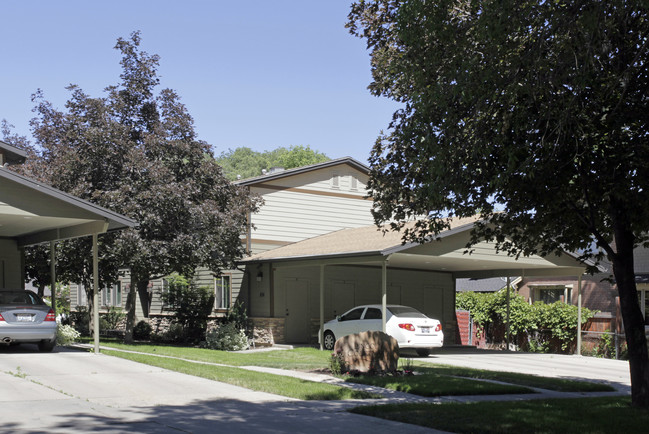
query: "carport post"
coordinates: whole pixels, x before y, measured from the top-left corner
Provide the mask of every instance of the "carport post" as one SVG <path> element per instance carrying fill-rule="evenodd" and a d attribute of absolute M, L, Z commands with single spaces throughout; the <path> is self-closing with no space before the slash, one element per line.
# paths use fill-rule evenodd
<path fill-rule="evenodd" d="M 507 350 L 509 350 L 510 346 L 510 278 L 508 275 L 507 280 L 507 284 L 506 307 L 506 319 L 507 323 L 506 330 L 506 340 Z"/>
<path fill-rule="evenodd" d="M 320 321 L 319 334 L 320 350 L 323 351 L 323 340 L 324 318 L 324 270 L 325 266 L 320 264 L 320 277 L 319 281 L 320 287 Z"/>
<path fill-rule="evenodd" d="M 581 273 L 578 277 L 578 286 L 577 290 L 578 296 L 578 314 L 577 337 L 577 355 L 581 355 L 581 351 L 582 335 L 581 331 L 582 325 L 582 296 L 581 292 L 582 288 L 582 276 Z"/>
<path fill-rule="evenodd" d="M 56 317 L 57 313 L 56 308 L 56 280 L 55 253 L 56 245 L 55 241 L 50 241 L 50 262 L 51 284 L 51 306 L 54 311 Z"/>
<path fill-rule="evenodd" d="M 385 334 L 386 330 L 386 321 L 387 299 L 387 259 L 382 262 L 382 330 Z"/>
<path fill-rule="evenodd" d="M 95 354 L 99 354 L 99 313 L 98 290 L 99 283 L 98 280 L 98 234 L 94 232 L 92 236 L 93 244 L 92 250 L 93 256 L 93 325 L 94 347 Z"/>

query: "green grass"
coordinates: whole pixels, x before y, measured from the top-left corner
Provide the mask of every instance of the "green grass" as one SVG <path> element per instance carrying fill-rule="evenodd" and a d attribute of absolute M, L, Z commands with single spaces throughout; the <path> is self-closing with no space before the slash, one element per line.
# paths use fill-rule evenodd
<path fill-rule="evenodd" d="M 415 371 L 428 374 L 463 377 L 498 381 L 522 386 L 538 388 L 563 392 L 585 392 L 608 391 L 615 391 L 615 388 L 609 385 L 594 382 L 573 380 L 524 374 L 505 372 L 474 369 L 438 364 L 418 363 L 415 367 Z"/>
<path fill-rule="evenodd" d="M 107 342 L 102 339 L 102 344 L 113 348 L 181 358 L 212 363 L 216 363 L 233 366 L 257 366 L 306 371 L 319 370 L 328 367 L 330 353 L 312 348 L 299 348 L 291 350 L 277 350 L 261 352 L 237 353 L 199 348 L 173 346 L 141 344 L 127 345 L 115 342 Z"/>
<path fill-rule="evenodd" d="M 270 393 L 303 400 L 336 400 L 381 398 L 382 396 L 323 383 L 312 382 L 285 376 L 256 372 L 234 367 L 209 365 L 181 360 L 142 354 L 128 353 L 120 351 L 103 350 L 102 353 L 112 356 L 118 357 L 191 375 L 238 386 L 257 391 Z"/>
<path fill-rule="evenodd" d="M 478 381 L 471 379 L 452 377 L 430 373 L 419 375 L 397 377 L 387 376 L 383 377 L 371 376 L 350 377 L 345 381 L 356 383 L 371 385 L 427 397 L 437 396 L 460 395 L 481 395 L 516 394 L 535 393 L 532 389 L 516 385 L 511 385 L 497 384 L 484 381 Z"/>
<path fill-rule="evenodd" d="M 633 433 L 646 432 L 649 421 L 649 412 L 630 407 L 630 397 L 608 397 L 602 398 L 557 399 L 507 402 L 488 402 L 465 404 L 413 404 L 366 406 L 353 408 L 351 412 L 458 433 L 501 433 L 505 432 L 564 433 L 616 433 L 620 432 Z"/>

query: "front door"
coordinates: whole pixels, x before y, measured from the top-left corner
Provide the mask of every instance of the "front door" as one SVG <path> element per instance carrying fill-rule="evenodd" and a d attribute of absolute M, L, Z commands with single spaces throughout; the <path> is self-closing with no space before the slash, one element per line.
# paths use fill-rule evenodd
<path fill-rule="evenodd" d="M 285 283 L 286 293 L 285 291 L 286 308 L 285 315 L 286 323 L 285 321 L 286 341 L 289 343 L 308 343 L 309 339 L 308 304 L 308 281 L 304 279 L 286 279 Z"/>

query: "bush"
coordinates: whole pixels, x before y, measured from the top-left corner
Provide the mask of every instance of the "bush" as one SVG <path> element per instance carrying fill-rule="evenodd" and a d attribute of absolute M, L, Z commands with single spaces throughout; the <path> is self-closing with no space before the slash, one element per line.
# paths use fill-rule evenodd
<path fill-rule="evenodd" d="M 168 291 L 162 295 L 163 300 L 173 312 L 175 322 L 181 326 L 184 332 L 181 341 L 195 343 L 202 341 L 207 325 L 207 320 L 213 308 L 214 302 L 214 295 L 212 289 L 205 287 L 199 287 L 180 275 L 175 274 L 166 279 L 169 283 Z"/>
<path fill-rule="evenodd" d="M 516 342 L 525 350 L 535 352 L 568 352 L 572 350 L 576 339 L 578 319 L 578 307 L 558 301 L 551 304 L 539 302 L 529 305 L 523 297 L 512 290 L 510 294 L 510 309 L 509 322 L 511 341 Z M 467 292 L 457 294 L 457 308 L 470 311 L 474 322 L 480 327 L 484 328 L 488 341 L 495 343 L 502 343 L 506 341 L 507 308 L 506 304 L 507 290 L 503 289 L 493 294 L 486 294 Z M 582 325 L 596 313 L 582 307 Z"/>
<path fill-rule="evenodd" d="M 329 368 L 333 376 L 339 376 L 348 371 L 345 364 L 341 353 L 332 353 L 329 362 Z"/>
<path fill-rule="evenodd" d="M 141 319 L 135 326 L 133 332 L 133 338 L 137 340 L 149 340 L 151 337 L 152 329 L 151 325 L 147 322 Z"/>
<path fill-rule="evenodd" d="M 79 338 L 80 334 L 75 328 L 69 325 L 58 325 L 57 330 L 57 335 L 56 337 L 57 345 L 63 345 L 61 346 L 69 345 L 75 342 Z"/>
<path fill-rule="evenodd" d="M 122 327 L 126 316 L 122 308 L 116 307 L 108 307 L 107 312 L 101 316 L 105 321 L 107 329 L 111 330 L 115 330 Z"/>
<path fill-rule="evenodd" d="M 83 306 L 78 306 L 75 311 L 70 311 L 70 322 L 73 326 L 80 334 L 85 335 L 89 335 L 89 313 L 87 308 Z"/>
<path fill-rule="evenodd" d="M 240 329 L 234 322 L 222 324 L 206 333 L 206 345 L 209 349 L 228 351 L 238 351 L 248 349 L 248 340 L 245 334 L 244 330 Z"/>

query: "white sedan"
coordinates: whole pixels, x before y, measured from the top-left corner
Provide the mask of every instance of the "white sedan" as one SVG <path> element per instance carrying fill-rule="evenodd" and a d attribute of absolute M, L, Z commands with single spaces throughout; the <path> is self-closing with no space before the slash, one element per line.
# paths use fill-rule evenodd
<path fill-rule="evenodd" d="M 396 305 L 388 305 L 386 309 L 386 333 L 397 340 L 400 349 L 415 349 L 420 356 L 424 357 L 429 355 L 432 348 L 442 347 L 444 338 L 441 324 L 438 320 L 429 318 L 417 310 L 411 307 Z M 369 331 L 380 331 L 382 327 L 381 305 L 365 305 L 356 307 L 336 318 L 324 324 L 324 338 L 323 347 L 327 350 L 333 350 L 336 340 L 344 336 Z"/>

